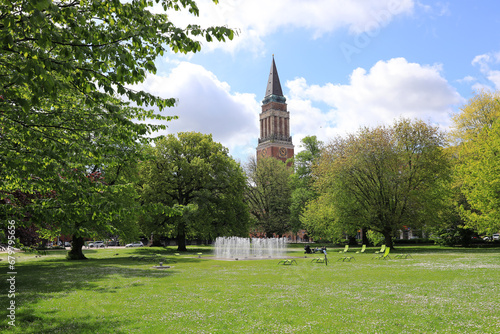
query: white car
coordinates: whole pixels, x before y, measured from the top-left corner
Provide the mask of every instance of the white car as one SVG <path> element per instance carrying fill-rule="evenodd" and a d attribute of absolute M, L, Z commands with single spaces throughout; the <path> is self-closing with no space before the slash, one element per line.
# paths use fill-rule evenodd
<path fill-rule="evenodd" d="M 485 241 L 496 240 L 500 240 L 500 234 L 496 233 L 498 234 L 493 234 L 491 237 L 487 236 L 486 236 L 482 239 Z"/>
<path fill-rule="evenodd" d="M 89 246 L 91 248 L 104 248 L 105 246 L 104 242 L 102 241 L 94 241 L 93 243 L 89 243 L 88 247 Z"/>
<path fill-rule="evenodd" d="M 140 241 L 138 242 L 131 243 L 126 245 L 125 247 L 142 247 L 144 246 L 142 242 Z"/>

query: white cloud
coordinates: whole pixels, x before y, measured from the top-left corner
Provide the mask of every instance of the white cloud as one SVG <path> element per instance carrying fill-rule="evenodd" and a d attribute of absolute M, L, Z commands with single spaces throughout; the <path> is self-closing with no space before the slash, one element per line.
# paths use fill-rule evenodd
<path fill-rule="evenodd" d="M 241 49 L 250 50 L 254 52 L 262 52 L 262 38 L 275 32 L 280 29 L 308 29 L 315 38 L 342 28 L 347 28 L 351 33 L 356 34 L 378 30 L 388 24 L 397 16 L 412 13 L 415 6 L 414 0 L 380 0 L 376 1 L 356 0 L 345 1 L 341 0 L 251 0 L 225 0 L 215 6 L 211 0 L 201 0 L 197 2 L 200 10 L 200 16 L 196 18 L 189 14 L 186 10 L 169 14 L 172 21 L 179 26 L 184 26 L 195 23 L 205 27 L 216 25 L 225 25 L 239 30 L 240 34 L 230 43 L 209 43 L 205 45 L 205 49 L 223 48 L 230 51 Z M 160 6 L 156 6 L 154 11 L 161 12 Z"/>
<path fill-rule="evenodd" d="M 491 82 L 495 87 L 498 91 L 500 88 L 500 71 L 498 70 L 492 69 L 492 66 L 497 66 L 500 62 L 500 52 L 493 52 L 491 53 L 483 54 L 475 57 L 472 62 L 472 65 L 479 66 L 480 71 L 484 77 L 484 79 L 489 81 L 489 83 L 485 83 L 483 82 L 474 84 L 473 87 L 476 90 L 486 89 L 487 90 L 493 90 L 490 86 Z"/>
<path fill-rule="evenodd" d="M 213 135 L 214 140 L 223 144 L 233 154 L 236 148 L 251 147 L 255 150 L 256 142 L 259 131 L 258 124 L 258 115 L 260 107 L 253 94 L 232 93 L 229 85 L 221 81 L 211 72 L 200 66 L 186 62 L 182 62 L 166 76 L 151 75 L 141 84 L 134 87 L 164 98 L 174 97 L 178 99 L 178 105 L 167 110 L 168 115 L 177 115 L 180 119 L 169 122 L 167 131 L 160 134 L 194 131 Z"/>
<path fill-rule="evenodd" d="M 496 70 L 491 70 L 488 74 L 488 79 L 492 82 L 493 82 L 497 90 L 500 90 L 500 71 Z"/>
<path fill-rule="evenodd" d="M 441 74 L 441 66 L 410 63 L 405 58 L 396 58 L 386 61 L 379 61 L 370 69 L 357 68 L 352 72 L 349 83 L 345 85 L 326 84 L 321 86 L 308 84 L 305 78 L 299 78 L 286 82 L 288 107 L 291 117 L 291 130 L 296 151 L 300 151 L 300 140 L 306 136 L 314 135 L 325 142 L 337 135 L 341 135 L 358 130 L 359 126 L 373 126 L 391 123 L 400 116 L 423 119 L 447 128 L 449 124 L 449 117 L 455 105 L 463 103 L 463 99 Z M 186 62 L 182 62 L 166 75 L 151 75 L 139 86 L 135 87 L 165 98 L 172 97 L 178 98 L 179 102 L 177 106 L 166 111 L 171 115 L 178 115 L 179 119 L 168 123 L 167 133 L 175 133 L 183 131 L 194 131 L 212 134 L 215 141 L 220 142 L 227 147 L 235 158 L 243 162 L 255 152 L 259 130 L 258 116 L 260 111 L 260 103 L 254 94 L 244 94 L 233 92 L 228 84 L 219 80 L 213 73 L 200 66 Z"/>
<path fill-rule="evenodd" d="M 454 88 L 441 76 L 441 65 L 422 65 L 415 63 L 409 63 L 405 58 L 395 58 L 388 61 L 378 61 L 368 72 L 360 67 L 353 71 L 350 78 L 350 83 L 346 85 L 336 85 L 329 83 L 322 86 L 316 85 L 308 85 L 304 78 L 299 78 L 285 83 L 290 91 L 289 109 L 292 117 L 291 128 L 293 133 L 312 135 L 317 134 L 320 140 L 326 141 L 336 134 L 342 135 L 348 132 L 354 132 L 361 126 L 373 126 L 392 123 L 397 117 L 419 118 L 447 128 L 449 124 L 449 118 L 454 106 L 464 101 Z M 321 112 L 311 106 L 315 103 L 322 103 L 327 105 L 330 110 L 326 112 Z"/>
<path fill-rule="evenodd" d="M 451 15 L 450 7 L 450 3 L 446 2 L 444 3 L 440 1 L 436 2 L 431 5 L 423 4 L 417 1 L 417 6 L 425 12 L 433 16 L 440 16 Z"/>
<path fill-rule="evenodd" d="M 456 81 L 459 83 L 472 83 L 476 81 L 477 79 L 474 77 L 469 75 L 461 79 L 459 79 Z"/>
<path fill-rule="evenodd" d="M 287 101 L 290 114 L 290 124 L 296 153 L 302 150 L 300 147 L 302 139 L 307 136 L 316 135 L 321 140 L 325 141 L 325 138 L 333 138 L 336 134 L 335 129 L 336 115 L 335 111 L 327 113 L 322 112 L 322 110 L 312 105 L 312 101 L 295 97 L 290 99 Z"/>
<path fill-rule="evenodd" d="M 491 58 L 490 55 L 486 54 L 482 54 L 475 57 L 474 58 L 472 61 L 472 65 L 476 66 L 476 65 L 480 67 L 480 69 L 482 72 L 490 70 L 489 69 L 489 63 L 491 62 Z"/>

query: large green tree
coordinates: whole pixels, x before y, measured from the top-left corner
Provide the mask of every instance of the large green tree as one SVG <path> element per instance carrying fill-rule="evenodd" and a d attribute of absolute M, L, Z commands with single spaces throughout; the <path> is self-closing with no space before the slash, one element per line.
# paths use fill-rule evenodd
<path fill-rule="evenodd" d="M 346 232 L 346 227 L 340 224 L 336 224 L 333 202 L 334 199 L 332 193 L 327 193 L 325 192 L 313 199 L 308 201 L 305 206 L 300 217 L 302 224 L 307 231 L 308 235 L 315 240 L 332 240 L 334 237 L 339 236 Z"/>
<path fill-rule="evenodd" d="M 301 140 L 303 150 L 295 155 L 293 159 L 294 172 L 291 176 L 291 187 L 292 191 L 291 196 L 290 221 L 293 231 L 297 232 L 299 230 L 303 228 L 300 219 L 300 217 L 307 203 L 317 197 L 316 191 L 313 187 L 312 180 L 312 166 L 319 157 L 323 143 L 318 140 L 316 136 L 306 136 Z"/>
<path fill-rule="evenodd" d="M 108 239 L 112 236 L 120 236 L 122 240 L 129 240 L 138 236 L 137 217 L 141 210 L 138 200 L 138 195 L 133 184 L 129 182 L 123 182 L 120 177 L 109 172 L 96 171 L 91 173 L 77 170 L 72 170 L 61 174 L 64 180 L 69 180 L 68 184 L 56 193 L 55 198 L 44 202 L 40 208 L 33 210 L 35 222 L 51 221 L 55 222 L 50 229 L 41 229 L 47 236 L 72 235 L 72 247 L 68 254 L 68 259 L 74 260 L 79 259 L 85 259 L 82 249 L 85 238 L 99 239 L 104 238 Z"/>
<path fill-rule="evenodd" d="M 147 233 L 160 233 L 164 235 L 177 238 L 179 251 L 186 251 L 186 237 L 214 239 L 218 236 L 228 236 L 232 235 L 241 236 L 248 235 L 249 221 L 248 209 L 244 201 L 244 193 L 246 181 L 242 168 L 228 155 L 228 150 L 219 143 L 214 142 L 211 136 L 193 132 L 186 132 L 168 136 L 157 141 L 151 153 L 152 158 L 141 163 L 141 201 L 145 204 L 157 204 L 167 207 L 177 207 L 182 214 L 174 216 L 161 214 L 155 214 L 144 218 Z"/>
<path fill-rule="evenodd" d="M 290 211 L 291 197 L 290 176 L 293 170 L 285 165 L 281 160 L 270 158 L 262 158 L 257 161 L 252 157 L 247 166 L 248 187 L 246 197 L 250 207 L 250 211 L 256 222 L 257 231 L 265 233 L 266 237 L 272 237 L 274 234 L 281 235 L 292 230 L 292 226 L 290 223 Z"/>
<path fill-rule="evenodd" d="M 122 148 L 122 162 L 103 168 L 99 165 L 87 166 L 83 169 L 74 168 L 61 171 L 58 175 L 59 182 L 54 184 L 56 188 L 51 191 L 49 196 L 44 196 L 33 205 L 27 205 L 24 209 L 30 223 L 38 227 L 38 232 L 46 239 L 53 239 L 61 235 L 72 236 L 72 242 L 71 249 L 68 254 L 68 259 L 85 259 L 82 249 L 85 238 L 100 239 L 118 236 L 124 241 L 137 238 L 139 234 L 137 223 L 138 215 L 146 211 L 151 212 L 167 212 L 171 214 L 177 213 L 175 208 L 166 208 L 154 206 L 145 207 L 140 205 L 139 198 L 135 185 L 138 181 L 137 159 L 140 153 L 131 154 L 129 148 Z"/>
<path fill-rule="evenodd" d="M 146 122 L 133 123 L 134 119 L 142 121 L 148 118 L 169 119 L 144 108 L 132 108 L 114 96 L 124 97 L 141 107 L 157 105 L 160 110 L 175 104 L 175 98 L 164 99 L 142 91 L 136 91 L 126 86 L 144 81 L 148 72 L 156 72 L 154 59 L 169 49 L 186 53 L 200 50 L 199 38 L 223 40 L 227 37 L 232 38 L 234 32 L 224 27 L 201 28 L 195 25 L 179 28 L 169 21 L 167 11 L 186 9 L 198 16 L 196 2 L 188 0 L 156 0 L 166 11 L 161 15 L 150 10 L 154 1 L 84 0 L 0 0 L 0 118 L 2 141 L 0 148 L 2 190 L 22 187 L 32 190 L 31 175 L 40 178 L 39 183 L 56 170 L 67 161 L 91 165 L 88 160 L 117 156 L 109 153 L 115 150 L 117 142 L 123 145 L 131 145 L 147 134 L 166 125 L 151 125 Z M 105 140 L 98 140 L 103 133 L 107 136 Z"/>
<path fill-rule="evenodd" d="M 121 1 L 117 0 L 0 0 L 0 207 L 2 217 L 16 217 L 28 225 L 26 202 L 22 206 L 15 195 L 21 193 L 26 198 L 31 198 L 30 205 L 39 209 L 48 197 L 56 201 L 73 200 L 67 195 L 80 187 L 81 174 L 90 174 L 95 165 L 101 170 L 118 165 L 131 155 L 122 153 L 124 147 L 135 153 L 139 145 L 148 142 L 148 136 L 157 129 L 165 128 L 165 122 L 171 119 L 154 112 L 151 107 L 156 106 L 160 111 L 175 104 L 175 98 L 164 99 L 129 87 L 144 80 L 148 72 L 156 72 L 154 60 L 168 50 L 185 53 L 200 51 L 202 38 L 206 41 L 232 39 L 233 31 L 225 27 L 211 27 L 203 29 L 195 25 L 177 27 L 169 20 L 168 11 L 187 10 L 194 15 L 198 15 L 198 8 L 194 0 Z M 66 205 L 67 219 L 91 205 L 82 198 L 73 206 L 78 212 L 69 213 L 70 206 Z M 155 3 L 163 7 L 164 13 L 158 14 L 151 9 Z M 156 125 L 149 124 L 147 119 L 155 119 Z M 51 207 L 61 207 L 67 203 L 60 203 Z M 58 214 L 51 221 L 62 219 Z"/>
<path fill-rule="evenodd" d="M 316 180 L 315 184 L 321 196 L 328 197 L 318 201 L 316 205 L 323 203 L 329 206 L 328 210 L 333 216 L 333 223 L 339 226 L 330 230 L 341 231 L 341 227 L 348 232 L 365 226 L 384 235 L 387 246 L 393 247 L 392 239 L 394 232 L 406 225 L 416 227 L 437 222 L 437 212 L 444 205 L 446 182 L 449 172 L 449 161 L 443 151 L 444 135 L 437 128 L 418 120 L 400 119 L 391 126 L 381 126 L 374 128 L 364 128 L 344 138 L 338 137 L 325 147 L 315 170 Z"/>
<path fill-rule="evenodd" d="M 456 164 L 455 173 L 457 181 L 461 186 L 461 190 L 467 200 L 459 206 L 467 227 L 472 228 L 482 233 L 497 233 L 500 229 L 500 102 L 500 92 L 489 92 L 483 91 L 474 96 L 468 103 L 461 108 L 461 112 L 453 117 L 453 125 L 451 133 L 454 140 L 454 147 Z"/>

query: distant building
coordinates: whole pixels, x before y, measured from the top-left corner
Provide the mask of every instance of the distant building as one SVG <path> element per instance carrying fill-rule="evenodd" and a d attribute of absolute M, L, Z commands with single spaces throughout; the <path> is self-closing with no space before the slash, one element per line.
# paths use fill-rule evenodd
<path fill-rule="evenodd" d="M 269 157 L 273 157 L 284 162 L 288 159 L 294 157 L 294 147 L 290 133 L 290 114 L 287 110 L 286 98 L 283 95 L 281 86 L 273 55 L 269 78 L 264 99 L 262 102 L 262 111 L 260 114 L 260 136 L 258 141 L 258 145 L 256 149 L 257 155 L 257 162 L 260 158 Z"/>

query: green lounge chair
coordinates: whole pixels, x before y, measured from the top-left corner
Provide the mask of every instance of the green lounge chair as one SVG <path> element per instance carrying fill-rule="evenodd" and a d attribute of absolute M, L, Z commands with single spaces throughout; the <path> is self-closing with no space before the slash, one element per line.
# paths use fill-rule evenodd
<path fill-rule="evenodd" d="M 314 259 L 310 262 L 315 263 L 324 263 L 325 261 L 325 259 L 323 258 L 319 258 L 319 257 Z"/>
<path fill-rule="evenodd" d="M 371 259 L 384 259 L 382 260 L 390 259 L 389 253 L 390 251 L 390 247 L 386 247 L 384 253 L 384 254 L 377 256 Z"/>
<path fill-rule="evenodd" d="M 349 249 L 349 245 L 345 245 L 345 246 L 344 250 L 338 252 L 341 253 L 347 253 L 348 249 Z"/>
<path fill-rule="evenodd" d="M 364 244 L 363 243 L 361 250 L 356 251 L 356 254 L 363 253 L 364 253 L 366 249 L 366 245 Z"/>
<path fill-rule="evenodd" d="M 395 255 L 395 259 L 399 258 L 400 259 L 406 259 L 410 258 L 413 259 L 411 255 L 407 253 L 403 253 L 405 254 L 399 254 Z"/>
<path fill-rule="evenodd" d="M 384 245 L 386 244 L 382 245 L 380 250 L 375 252 L 375 254 L 384 253 L 385 249 L 386 249 L 386 245 Z"/>

